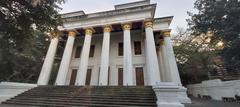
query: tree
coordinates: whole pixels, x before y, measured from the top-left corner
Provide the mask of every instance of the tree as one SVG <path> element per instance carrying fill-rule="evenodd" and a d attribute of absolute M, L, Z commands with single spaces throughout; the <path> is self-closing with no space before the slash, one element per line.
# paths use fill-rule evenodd
<path fill-rule="evenodd" d="M 207 44 L 209 42 L 204 39 L 208 36 L 204 35 L 198 37 L 194 36 L 191 35 L 191 31 L 183 29 L 184 28 L 177 28 L 177 35 L 173 38 L 175 43 L 174 48 L 175 53 L 179 70 L 181 78 L 182 78 L 182 82 L 184 85 L 192 83 L 197 83 L 208 79 L 208 74 L 213 70 L 213 66 L 211 65 L 214 65 L 213 57 L 215 56 L 215 51 L 211 49 L 213 48 Z"/>
<path fill-rule="evenodd" d="M 61 19 L 59 13 L 58 15 L 58 10 L 60 10 L 59 4 L 64 3 L 64 0 L 1 0 L 0 3 L 0 81 L 8 81 L 31 82 L 36 82 L 38 73 L 39 73 L 43 57 L 44 57 L 47 49 L 46 32 L 54 30 L 61 24 Z"/>
<path fill-rule="evenodd" d="M 195 14 L 188 12 L 192 19 L 188 19 L 188 22 L 192 31 L 193 31 L 193 35 L 200 36 L 198 35 L 209 33 L 209 32 L 213 35 L 211 38 L 211 44 L 215 44 L 220 41 L 224 42 L 224 47 L 221 51 L 221 56 L 223 56 L 226 65 L 228 69 L 228 71 L 239 72 L 240 66 L 240 51 L 239 49 L 240 43 L 240 1 L 238 0 L 197 0 L 195 3 L 195 8 L 199 11 L 197 12 L 199 13 Z"/>

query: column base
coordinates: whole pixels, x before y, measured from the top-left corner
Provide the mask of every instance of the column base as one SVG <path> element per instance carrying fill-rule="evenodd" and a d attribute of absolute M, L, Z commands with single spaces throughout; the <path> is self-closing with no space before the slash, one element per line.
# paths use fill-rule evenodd
<path fill-rule="evenodd" d="M 187 88 L 186 88 L 182 86 L 182 88 L 181 86 L 178 93 L 178 97 L 181 103 L 191 103 L 191 99 L 187 96 Z"/>
<path fill-rule="evenodd" d="M 182 105 L 181 103 L 178 96 L 179 96 L 180 88 L 180 87 L 173 83 L 158 83 L 157 85 L 153 86 L 153 90 L 155 91 L 157 98 L 157 103 L 158 107 L 184 107 L 183 103 Z"/>
<path fill-rule="evenodd" d="M 182 104 L 176 103 L 177 104 L 171 103 L 166 103 L 158 102 L 160 103 L 157 102 L 158 107 L 186 107 Z"/>

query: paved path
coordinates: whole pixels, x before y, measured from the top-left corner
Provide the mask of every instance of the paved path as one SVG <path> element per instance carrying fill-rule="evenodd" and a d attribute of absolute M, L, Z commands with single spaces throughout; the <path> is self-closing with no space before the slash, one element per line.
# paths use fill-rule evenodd
<path fill-rule="evenodd" d="M 185 107 L 240 107 L 240 103 L 230 102 L 215 101 L 213 100 L 206 100 L 200 99 L 192 98 L 192 104 L 185 104 Z"/>

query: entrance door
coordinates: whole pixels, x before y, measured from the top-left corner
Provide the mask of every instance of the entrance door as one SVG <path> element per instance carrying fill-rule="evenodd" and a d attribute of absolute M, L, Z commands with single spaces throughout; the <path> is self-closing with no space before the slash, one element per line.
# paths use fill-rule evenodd
<path fill-rule="evenodd" d="M 87 72 L 85 85 L 90 85 L 91 79 L 91 77 L 92 69 L 88 69 Z"/>
<path fill-rule="evenodd" d="M 77 69 L 72 69 L 71 77 L 70 81 L 70 85 L 75 85 L 75 82 L 77 73 Z"/>
<path fill-rule="evenodd" d="M 144 77 L 143 68 L 141 67 L 137 67 L 135 68 L 136 74 L 136 85 L 138 86 L 141 85 L 139 86 L 144 85 Z"/>
<path fill-rule="evenodd" d="M 123 68 L 118 68 L 118 84 L 119 86 L 123 86 Z"/>

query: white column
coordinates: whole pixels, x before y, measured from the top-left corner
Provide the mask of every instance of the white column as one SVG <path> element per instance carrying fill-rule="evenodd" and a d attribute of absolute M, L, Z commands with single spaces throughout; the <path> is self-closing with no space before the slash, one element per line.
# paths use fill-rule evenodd
<path fill-rule="evenodd" d="M 171 75 L 169 68 L 169 64 L 167 55 L 166 50 L 166 46 L 164 44 L 164 39 L 162 39 L 164 38 L 160 39 L 158 54 L 159 56 L 159 60 L 158 58 L 160 70 L 162 82 L 172 82 Z"/>
<path fill-rule="evenodd" d="M 155 85 L 160 82 L 161 82 L 160 74 L 159 69 L 160 71 L 159 67 L 158 60 L 157 56 L 155 43 L 154 39 L 153 30 L 153 24 L 151 20 L 146 20 L 148 21 L 145 21 L 144 26 L 145 24 L 146 41 L 146 50 L 147 54 L 146 58 L 148 65 L 147 63 L 147 68 L 149 75 L 148 75 L 149 77 L 149 81 L 150 79 L 149 85 Z"/>
<path fill-rule="evenodd" d="M 86 29 L 85 30 L 85 38 L 82 51 L 81 53 L 80 62 L 79 68 L 77 72 L 76 82 L 75 85 L 85 85 L 87 73 L 88 65 L 89 55 L 91 43 L 92 33 L 93 33 L 93 29 L 89 28 L 88 28 Z"/>
<path fill-rule="evenodd" d="M 168 68 L 166 69 L 170 70 L 167 72 L 170 72 L 171 78 L 172 79 L 171 82 L 173 82 L 179 85 L 183 85 L 181 83 L 179 72 L 178 70 L 176 61 L 173 49 L 171 40 L 170 35 L 170 31 L 166 31 L 165 33 L 164 31 L 164 43 L 166 56 L 165 56 L 167 61 L 166 61 L 168 64 Z"/>
<path fill-rule="evenodd" d="M 164 43 L 163 47 L 165 47 L 164 52 L 166 54 L 165 57 L 166 63 L 168 63 L 167 67 L 166 65 L 168 72 L 167 70 L 167 75 L 169 78 L 167 79 L 171 79 L 170 82 L 171 82 L 179 86 L 180 86 L 178 94 L 178 98 L 181 103 L 191 103 L 191 101 L 188 97 L 186 93 L 187 89 L 186 88 L 182 86 L 179 73 L 177 66 L 177 65 L 173 49 L 171 40 L 170 35 L 170 31 L 167 31 L 163 33 L 164 37 Z"/>
<path fill-rule="evenodd" d="M 163 39 L 160 39 L 159 44 L 159 46 L 157 50 L 158 58 L 160 73 L 162 83 L 163 82 L 167 82 L 166 79 L 166 75 L 165 77 L 166 74 L 165 73 L 166 69 L 165 71 L 164 57 L 162 52 L 163 50 L 162 43 L 163 45 Z"/>
<path fill-rule="evenodd" d="M 132 59 L 131 44 L 131 36 L 130 32 L 131 26 L 130 24 L 124 24 L 122 25 L 123 29 L 123 37 L 124 51 L 123 66 L 123 85 L 133 85 L 133 73 L 132 69 L 133 69 L 132 63 Z"/>
<path fill-rule="evenodd" d="M 163 44 L 161 46 L 161 50 L 162 58 L 164 69 L 163 73 L 165 78 L 164 81 L 165 82 L 172 82 L 172 78 L 170 70 L 169 59 L 168 61 L 168 57 L 167 53 L 168 55 L 166 48 L 165 42 L 163 42 Z"/>
<path fill-rule="evenodd" d="M 39 76 L 37 84 L 40 85 L 48 85 L 48 84 L 50 77 L 51 72 L 55 57 L 56 52 L 59 39 L 58 38 L 59 34 L 54 32 L 55 33 L 51 33 L 51 42 L 48 49 L 47 54 L 44 61 L 40 74 L 40 76 Z"/>
<path fill-rule="evenodd" d="M 110 37 L 111 27 L 109 26 L 105 26 L 104 29 L 103 41 L 102 46 L 101 59 L 100 74 L 99 81 L 99 85 L 108 85 L 108 77 L 109 73 L 108 75 L 109 61 L 109 55 L 110 41 Z"/>
<path fill-rule="evenodd" d="M 66 81 L 67 73 L 68 72 L 71 59 L 72 52 L 75 38 L 76 34 L 77 33 L 73 31 L 69 31 L 68 36 L 68 38 L 65 48 L 61 62 L 60 66 L 56 80 L 56 85 L 66 85 Z"/>

